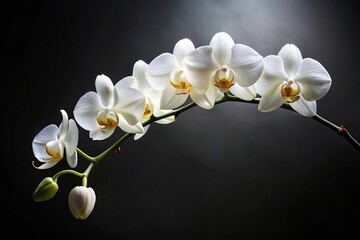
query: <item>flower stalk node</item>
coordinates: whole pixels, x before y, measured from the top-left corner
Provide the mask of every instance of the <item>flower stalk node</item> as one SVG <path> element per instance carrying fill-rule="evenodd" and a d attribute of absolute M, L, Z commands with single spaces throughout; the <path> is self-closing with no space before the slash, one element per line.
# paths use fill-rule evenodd
<path fill-rule="evenodd" d="M 116 154 L 120 154 L 121 153 L 121 149 L 120 146 L 116 148 L 115 151 Z"/>
<path fill-rule="evenodd" d="M 348 132 L 347 127 L 346 129 L 344 125 L 340 125 L 339 132 L 339 133 L 344 134 L 346 134 Z"/>

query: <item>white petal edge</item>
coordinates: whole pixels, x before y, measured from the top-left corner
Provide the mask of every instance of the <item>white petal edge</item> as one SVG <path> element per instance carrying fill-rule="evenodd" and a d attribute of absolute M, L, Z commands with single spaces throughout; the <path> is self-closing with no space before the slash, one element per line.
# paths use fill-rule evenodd
<path fill-rule="evenodd" d="M 332 83 L 331 77 L 327 71 L 319 62 L 315 60 L 310 58 L 306 58 L 301 62 L 300 67 L 298 73 L 294 79 L 301 84 L 302 89 L 302 93 L 301 93 L 305 100 L 310 101 L 315 101 L 323 97 L 329 90 Z"/>
<path fill-rule="evenodd" d="M 269 55 L 263 59 L 264 65 L 264 69 L 262 74 L 258 80 L 255 84 L 256 91 L 261 95 L 268 95 L 274 92 L 282 82 L 288 80 L 288 76 L 285 72 L 283 62 L 281 58 L 277 56 L 273 55 Z"/>
<path fill-rule="evenodd" d="M 192 51 L 184 58 L 183 63 L 184 71 L 187 81 L 200 92 L 204 93 L 208 87 L 214 74 L 219 66 L 217 64 L 214 59 L 212 55 L 212 48 L 209 46 L 202 46 Z"/>
<path fill-rule="evenodd" d="M 298 101 L 291 103 L 290 104 L 291 107 L 297 112 L 302 115 L 306 117 L 312 117 L 316 114 L 317 110 L 317 106 L 316 101 L 306 101 L 300 94 L 300 97 Z"/>
<path fill-rule="evenodd" d="M 281 57 L 284 63 L 284 67 L 285 71 L 290 78 L 293 78 L 296 74 L 299 68 L 301 60 L 302 60 L 302 55 L 299 49 L 293 44 L 285 44 L 280 50 L 278 54 L 279 57 Z"/>
<path fill-rule="evenodd" d="M 231 57 L 233 44 L 234 45 L 235 44 L 232 38 L 228 33 L 222 32 L 217 32 L 212 38 L 210 42 L 210 45 L 213 49 L 213 54 L 214 58 L 218 65 L 222 66 L 223 65 L 227 65 L 229 62 Z"/>
<path fill-rule="evenodd" d="M 111 128 L 104 130 L 100 129 L 100 127 L 97 128 L 99 129 L 91 130 L 89 133 L 89 137 L 93 140 L 102 140 L 106 139 L 112 135 L 114 133 L 115 129 L 116 128 Z"/>
<path fill-rule="evenodd" d="M 129 76 L 125 77 L 120 80 L 115 84 L 115 88 L 126 87 L 131 87 L 137 89 L 138 89 L 138 83 L 136 77 L 132 76 Z"/>
<path fill-rule="evenodd" d="M 107 107 L 113 104 L 114 91 L 114 87 L 113 83 L 110 78 L 103 74 L 102 75 L 98 75 L 96 79 L 95 80 L 96 91 L 97 93 L 100 97 L 102 104 L 106 107 Z"/>
<path fill-rule="evenodd" d="M 249 87 L 241 87 L 236 83 L 229 89 L 232 94 L 239 98 L 244 100 L 249 101 L 253 100 L 256 96 L 256 91 L 254 85 L 253 85 Z"/>
<path fill-rule="evenodd" d="M 254 84 L 258 80 L 262 73 L 264 68 L 263 57 L 253 49 L 245 45 L 241 44 L 235 44 L 232 48 L 232 52 L 230 61 L 229 66 L 235 73 L 235 77 L 238 84 L 243 87 L 248 87 Z"/>
<path fill-rule="evenodd" d="M 68 130 L 68 124 L 69 124 L 68 120 L 68 116 L 65 110 L 60 110 L 60 111 L 62 115 L 62 121 L 59 127 L 60 134 L 59 139 L 63 139 L 66 135 Z"/>
<path fill-rule="evenodd" d="M 64 142 L 67 156 L 72 156 L 76 150 L 78 144 L 79 134 L 77 126 L 74 120 L 70 119 L 69 122 L 69 128 L 66 137 L 64 138 Z M 74 163 L 73 161 L 72 163 Z M 69 158 L 68 159 L 69 161 Z M 76 164 L 75 165 L 76 167 Z"/>
<path fill-rule="evenodd" d="M 261 97 L 258 107 L 258 110 L 261 112 L 269 112 L 274 110 L 280 107 L 284 102 L 284 101 L 281 95 L 281 84 L 272 94 L 266 95 Z"/>
<path fill-rule="evenodd" d="M 185 103 L 189 95 L 187 94 L 177 94 L 176 92 L 176 88 L 175 88 L 171 85 L 162 91 L 162 92 L 160 100 L 160 109 L 167 110 L 173 109 L 178 107 Z"/>
<path fill-rule="evenodd" d="M 187 55 L 190 52 L 195 49 L 195 47 L 193 43 L 190 39 L 186 38 L 179 40 L 175 45 L 173 51 L 173 55 L 176 59 L 177 64 L 181 69 L 183 66 L 183 60 Z"/>
<path fill-rule="evenodd" d="M 51 159 L 51 160 L 47 162 L 40 165 L 41 166 L 36 166 L 34 161 L 33 163 L 32 161 L 33 166 L 37 169 L 44 170 L 44 169 L 48 169 L 56 165 L 60 160 L 55 159 Z"/>
<path fill-rule="evenodd" d="M 81 97 L 78 101 L 73 111 L 74 117 L 77 123 L 84 129 L 89 131 L 97 129 L 99 127 L 96 119 L 99 112 L 103 110 L 104 108 L 101 102 L 99 95 L 97 93 L 90 91 L 92 92 L 88 92 Z"/>
<path fill-rule="evenodd" d="M 66 152 L 67 156 L 67 161 L 68 165 L 72 168 L 75 168 L 77 166 L 78 158 L 77 151 L 76 151 L 71 154 L 70 155 L 70 151 L 69 154 L 67 150 Z"/>
<path fill-rule="evenodd" d="M 137 60 L 139 61 L 136 61 L 133 67 L 133 71 L 132 75 L 136 78 L 138 84 L 138 89 L 144 93 L 144 95 L 147 95 L 153 92 L 154 90 L 150 85 L 145 74 L 148 67 L 148 64 L 142 60 Z"/>
<path fill-rule="evenodd" d="M 159 106 L 154 106 L 154 110 L 153 115 L 156 117 L 162 116 L 162 115 L 170 113 L 173 110 L 163 110 L 158 107 Z M 163 124 L 167 124 L 171 123 L 175 121 L 175 116 L 169 116 L 169 117 L 156 121 L 156 123 Z"/>
<path fill-rule="evenodd" d="M 114 112 L 121 114 L 126 120 L 130 125 L 133 125 L 140 121 L 144 112 L 145 108 L 145 97 L 142 92 L 136 89 L 128 87 L 122 87 L 120 88 L 116 88 L 116 93 L 115 91 L 116 99 L 115 105 L 113 108 Z"/>
<path fill-rule="evenodd" d="M 210 84 L 206 92 L 204 93 L 200 93 L 195 90 L 197 89 L 192 89 L 190 93 L 191 99 L 199 106 L 204 109 L 212 109 L 214 106 L 216 99 L 218 96 L 217 92 L 218 90 L 217 88 Z"/>
<path fill-rule="evenodd" d="M 144 128 L 141 123 L 142 122 L 137 122 L 136 124 L 132 125 L 130 125 L 124 117 L 120 114 L 119 115 L 119 125 L 118 123 L 119 128 L 125 132 L 130 133 L 136 134 L 139 133 L 141 134 L 144 133 Z"/>
<path fill-rule="evenodd" d="M 46 159 L 50 157 L 47 153 L 46 150 L 46 144 L 51 141 L 56 140 L 57 140 L 57 136 L 59 131 L 59 129 L 55 124 L 51 124 L 42 129 L 34 138 L 32 144 L 33 151 L 34 155 L 38 160 L 43 162 L 42 158 L 43 159 Z"/>
<path fill-rule="evenodd" d="M 145 135 L 148 130 L 150 126 L 150 124 L 144 127 L 144 132 L 142 133 L 138 133 L 134 135 L 134 139 L 135 141 L 138 140 Z"/>
<path fill-rule="evenodd" d="M 170 75 L 172 70 L 177 67 L 176 59 L 175 58 L 172 54 L 168 53 L 164 53 L 158 56 L 150 62 L 147 69 L 145 73 L 149 83 L 155 90 L 162 90 L 166 88 L 170 83 Z"/>

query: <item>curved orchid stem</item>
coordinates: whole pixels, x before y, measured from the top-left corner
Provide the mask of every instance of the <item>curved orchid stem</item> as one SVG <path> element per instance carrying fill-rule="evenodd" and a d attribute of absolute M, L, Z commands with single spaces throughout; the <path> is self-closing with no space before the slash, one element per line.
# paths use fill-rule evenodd
<path fill-rule="evenodd" d="M 351 136 L 350 132 L 342 125 L 338 126 L 335 124 L 317 114 L 311 118 L 334 131 L 338 134 L 343 137 L 360 152 L 360 144 L 355 138 Z M 89 156 L 79 149 L 77 149 L 78 153 L 90 161 L 94 164 L 98 163 L 106 156 L 111 152 L 115 151 L 118 152 L 120 151 L 120 146 L 125 140 L 134 135 L 130 133 L 126 133 L 116 142 L 102 153 L 95 157 L 91 157 Z M 183 112 L 188 110 L 198 105 L 193 102 L 189 103 L 189 104 L 174 110 L 173 111 L 158 117 L 153 116 L 152 115 L 150 119 L 143 123 L 143 126 L 146 126 L 152 123 L 157 121 L 168 117 L 173 116 L 177 117 Z M 259 104 L 261 98 L 255 98 L 249 101 L 243 100 L 239 98 L 228 94 L 224 94 L 224 97 L 214 103 L 217 105 L 226 102 L 239 102 L 246 103 Z M 290 105 L 284 104 L 280 107 L 290 111 L 295 111 Z"/>
<path fill-rule="evenodd" d="M 350 133 L 343 125 L 338 126 L 322 117 L 316 114 L 316 115 L 312 117 L 315 120 L 328 127 L 334 131 L 338 134 L 343 137 L 359 151 L 360 151 L 360 144 Z"/>
<path fill-rule="evenodd" d="M 343 125 L 338 126 L 335 124 L 317 114 L 316 114 L 311 118 L 318 122 L 334 131 L 338 134 L 343 137 L 352 145 L 359 151 L 360 151 L 360 144 L 350 133 Z M 227 101 L 246 102 L 250 103 L 259 104 L 260 100 L 260 98 L 255 98 L 254 100 L 248 101 L 242 100 L 236 97 L 228 95 L 225 95 L 223 99 L 219 100 L 218 103 L 226 102 Z M 284 104 L 280 108 L 296 112 L 295 111 L 290 105 Z"/>

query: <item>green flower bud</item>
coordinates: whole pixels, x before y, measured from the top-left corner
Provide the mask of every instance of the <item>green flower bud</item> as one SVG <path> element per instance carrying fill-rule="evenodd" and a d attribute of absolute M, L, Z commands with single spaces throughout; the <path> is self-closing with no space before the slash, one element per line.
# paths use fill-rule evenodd
<path fill-rule="evenodd" d="M 57 183 L 50 177 L 47 177 L 43 179 L 37 187 L 33 195 L 33 199 L 37 202 L 44 201 L 46 201 L 50 199 L 57 193 L 58 189 L 59 188 Z"/>

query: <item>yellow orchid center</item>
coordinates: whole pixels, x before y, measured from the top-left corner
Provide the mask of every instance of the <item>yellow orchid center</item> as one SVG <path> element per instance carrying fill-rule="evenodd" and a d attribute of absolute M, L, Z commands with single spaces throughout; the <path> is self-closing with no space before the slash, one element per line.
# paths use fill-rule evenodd
<path fill-rule="evenodd" d="M 231 87 L 235 84 L 234 79 L 234 74 L 230 71 L 228 67 L 224 66 L 221 67 L 221 68 L 216 71 L 214 81 L 215 81 L 214 85 L 222 92 L 228 92 Z"/>
<path fill-rule="evenodd" d="M 147 119 L 150 118 L 151 114 L 152 116 L 152 111 L 150 105 L 150 104 L 147 100 L 146 102 L 144 112 L 142 117 L 143 119 Z"/>
<path fill-rule="evenodd" d="M 292 103 L 300 99 L 301 88 L 294 80 L 290 79 L 288 81 L 284 82 L 281 89 L 281 93 L 283 98 L 286 103 Z"/>
<path fill-rule="evenodd" d="M 176 88 L 176 93 L 177 95 L 184 94 L 189 94 L 192 86 L 186 79 L 184 74 L 182 70 L 179 70 L 177 69 L 171 72 L 170 82 L 173 87 Z"/>
<path fill-rule="evenodd" d="M 104 111 L 99 112 L 96 119 L 101 129 L 106 130 L 106 129 L 115 128 L 117 125 L 118 127 L 119 120 L 118 115 L 113 112 L 108 110 L 104 110 Z"/>

